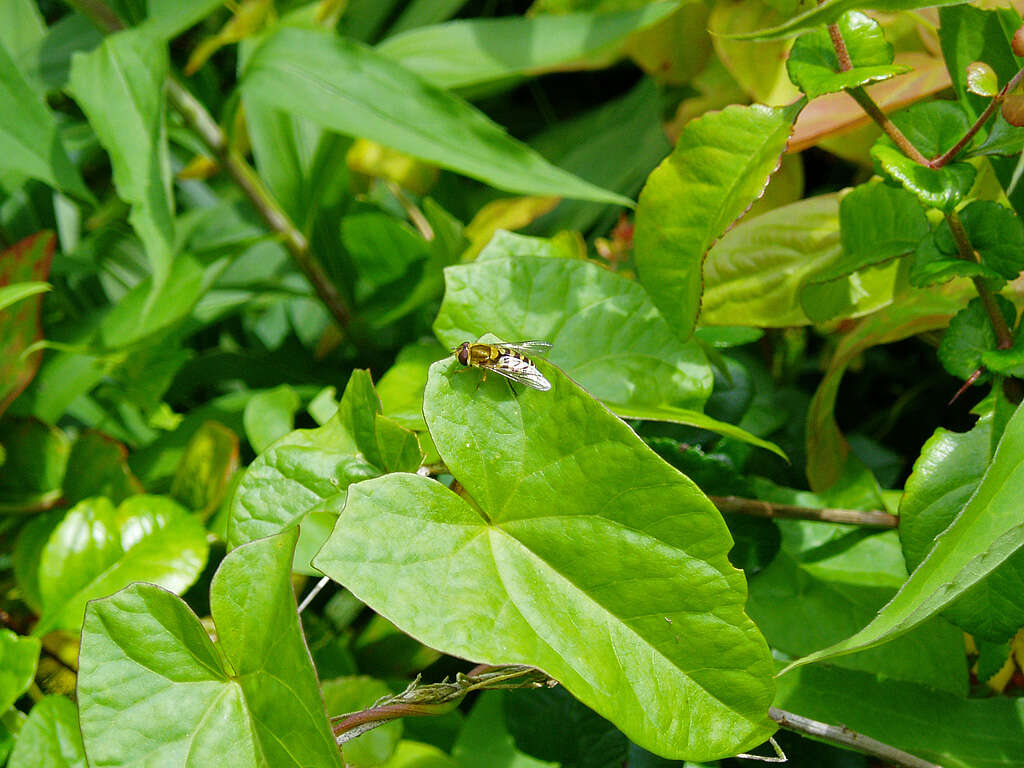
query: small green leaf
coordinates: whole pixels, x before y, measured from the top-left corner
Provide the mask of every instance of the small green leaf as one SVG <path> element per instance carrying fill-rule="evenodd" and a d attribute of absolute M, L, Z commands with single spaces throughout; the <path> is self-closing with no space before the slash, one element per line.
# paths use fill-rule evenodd
<path fill-rule="evenodd" d="M 908 569 L 915 570 L 932 549 L 937 536 L 951 524 L 977 489 L 991 459 L 992 417 L 982 417 L 970 431 L 961 433 L 938 429 L 924 445 L 909 477 L 900 504 L 899 535 Z M 1024 623 L 1024 607 L 1006 596 L 1017 594 L 1024 572 L 1024 552 L 1017 552 L 942 613 L 945 618 L 976 637 L 998 642 L 1008 640 Z"/>
<path fill-rule="evenodd" d="M 510 733 L 506 721 L 506 707 L 509 697 L 521 692 L 511 692 L 499 690 L 491 690 L 483 693 L 476 701 L 459 733 L 458 738 L 451 751 L 460 768 L 490 768 L 497 764 L 511 768 L 556 768 L 559 763 L 547 763 L 519 750 Z M 563 725 L 567 722 L 563 720 L 548 720 L 547 726 Z M 609 755 L 605 751 L 601 756 L 607 759 Z"/>
<path fill-rule="evenodd" d="M 422 416 L 423 392 L 426 384 L 428 371 L 431 364 L 451 354 L 450 351 L 433 340 L 425 340 L 404 346 L 397 356 L 394 364 L 381 378 L 376 387 L 385 414 L 406 428 L 425 432 L 426 426 Z"/>
<path fill-rule="evenodd" d="M 500 232 L 473 263 L 445 269 L 446 292 L 433 329 L 442 345 L 451 348 L 491 332 L 503 341 L 543 340 L 553 345 L 548 357 L 614 411 L 617 405 L 641 409 L 665 406 L 688 409 L 699 408 L 711 393 L 712 373 L 703 350 L 696 341 L 681 342 L 663 320 L 640 285 L 588 261 L 519 254 L 532 239 Z"/>
<path fill-rule="evenodd" d="M 622 55 L 624 46 L 631 33 L 651 26 L 675 11 L 681 3 L 676 2 L 653 2 L 637 9 L 611 13 L 587 13 L 491 19 L 466 19 L 418 29 L 389 37 L 375 49 L 441 88 L 453 89 L 525 76 L 536 76 L 553 71 L 604 68 Z"/>
<path fill-rule="evenodd" d="M 61 497 L 61 490 L 70 451 L 69 442 L 61 430 L 32 419 L 6 419 L 0 423 L 0 445 L 5 446 L 6 460 L 0 467 L 0 512 L 34 511 L 51 508 Z"/>
<path fill-rule="evenodd" d="M 917 196 L 923 205 L 948 212 L 953 210 L 969 191 L 974 183 L 976 172 L 975 168 L 967 163 L 956 162 L 934 169 L 918 164 L 905 155 L 889 137 L 881 136 L 870 151 L 880 173 L 892 179 Z M 937 157 L 957 143 L 969 128 L 969 120 L 961 107 L 951 102 L 933 101 L 915 105 L 892 115 L 891 119 L 917 149 L 927 158 Z"/>
<path fill-rule="evenodd" d="M 893 65 L 893 48 L 887 41 L 881 27 L 877 22 L 861 13 L 851 12 L 843 15 L 838 21 L 838 26 L 846 44 L 853 67 L 845 71 L 841 70 L 836 52 L 828 30 L 822 26 L 800 36 L 791 50 L 787 62 L 787 70 L 792 81 L 811 99 L 821 95 L 880 81 L 910 71 L 910 67 Z"/>
<path fill-rule="evenodd" d="M 957 213 L 968 236 L 971 246 L 980 259 L 982 265 L 1008 280 L 1015 280 L 1024 268 L 1024 229 L 1019 218 L 1010 208 L 991 201 L 975 200 Z"/>
<path fill-rule="evenodd" d="M 982 357 L 985 352 L 996 348 L 996 336 L 981 298 L 975 298 L 962 310 L 952 318 L 937 351 L 938 357 L 943 366 L 952 376 L 966 380 L 982 365 Z M 1012 302 L 997 294 L 995 299 L 1001 313 L 1011 328 L 1015 326 L 1016 316 L 1016 309 Z"/>
<path fill-rule="evenodd" d="M 169 67 L 166 44 L 141 29 L 129 29 L 106 37 L 97 50 L 74 55 L 70 78 L 70 89 L 111 160 L 114 183 L 120 198 L 132 206 L 130 221 L 144 244 L 157 286 L 162 287 L 169 276 L 175 245 L 174 206 L 165 121 L 164 89 Z"/>
<path fill-rule="evenodd" d="M 1024 148 L 1024 127 L 1010 125 L 1000 112 L 996 118 L 984 142 L 979 146 L 968 153 L 968 157 L 991 155 L 1018 155 Z"/>
<path fill-rule="evenodd" d="M 321 32 L 281 26 L 253 54 L 246 67 L 243 88 L 247 97 L 304 117 L 342 134 L 369 137 L 387 146 L 510 191 L 531 194 L 555 195 L 627 205 L 629 200 L 589 184 L 553 166 L 461 99 L 424 81 L 417 75 L 357 42 Z"/>
<path fill-rule="evenodd" d="M 34 705 L 27 720 L 22 727 L 8 763 L 8 768 L 85 768 L 87 764 L 80 731 L 78 714 L 75 704 L 65 696 L 54 695 L 43 698 Z"/>
<path fill-rule="evenodd" d="M 275 388 L 257 393 L 247 402 L 243 416 L 243 421 L 249 442 L 256 453 L 262 453 L 272 443 L 278 440 L 294 429 L 294 417 L 301 407 L 302 403 L 298 395 L 291 386 L 284 384 Z"/>
<path fill-rule="evenodd" d="M 36 179 L 73 196 L 88 201 L 93 199 L 80 174 L 69 158 L 60 135 L 56 118 L 22 72 L 7 48 L 0 42 L 0 170 L 13 172 Z"/>
<path fill-rule="evenodd" d="M 993 458 L 977 490 L 953 522 L 937 539 L 927 559 L 918 566 L 897 594 L 867 626 L 843 641 L 794 662 L 788 669 L 881 644 L 908 631 L 945 608 L 1010 558 L 1024 543 L 1024 508 L 1018 502 L 1024 492 L 1024 409 L 1018 408 L 1009 422 Z"/>
<path fill-rule="evenodd" d="M 392 694 L 391 690 L 383 681 L 370 677 L 343 677 L 325 681 L 320 685 L 328 715 L 333 718 L 368 708 L 381 698 Z M 345 765 L 354 768 L 371 768 L 385 762 L 390 758 L 402 736 L 402 720 L 394 720 L 344 743 L 342 748 Z"/>
<path fill-rule="evenodd" d="M 842 199 L 840 206 L 840 226 L 843 258 L 829 269 L 818 272 L 812 279 L 832 279 L 840 273 L 849 273 L 868 266 L 874 266 L 887 260 L 913 252 L 921 240 L 930 233 L 927 216 L 915 196 L 902 188 L 883 183 L 873 183 L 858 186 Z"/>
<path fill-rule="evenodd" d="M 6 712 L 29 687 L 33 682 L 41 645 L 37 638 L 19 636 L 7 628 L 0 630 L 0 710 Z"/>
<path fill-rule="evenodd" d="M 95 430 L 86 430 L 80 434 L 77 440 L 72 444 L 63 485 L 65 503 L 72 506 L 91 496 L 104 496 L 117 505 L 130 496 L 144 492 L 141 483 L 135 478 L 127 464 L 128 451 L 124 445 Z"/>
<path fill-rule="evenodd" d="M 778 165 L 796 118 L 805 103 L 801 101 L 790 107 L 774 109 L 762 106 L 730 106 L 720 112 L 708 113 L 686 124 L 672 154 L 651 174 L 640 197 L 636 215 L 635 260 L 639 279 L 674 332 L 684 340 L 691 335 L 699 312 L 703 285 L 702 268 L 704 257 L 715 242 L 763 191 Z"/>
<path fill-rule="evenodd" d="M 38 568 L 43 614 L 34 630 L 36 636 L 58 628 L 76 631 L 80 626 L 87 602 L 113 593 L 134 581 L 144 580 L 176 592 L 184 592 L 202 572 L 209 551 L 205 530 L 198 518 L 167 497 L 139 495 L 125 500 L 116 510 L 109 500 L 99 497 L 81 502 L 71 509 L 50 536 L 40 555 Z"/>
<path fill-rule="evenodd" d="M 211 420 L 205 422 L 190 438 L 171 482 L 170 495 L 189 509 L 199 512 L 203 516 L 207 516 L 220 506 L 239 463 L 239 440 L 235 432 L 223 424 Z"/>
<path fill-rule="evenodd" d="M 43 336 L 40 320 L 43 298 L 40 294 L 49 287 L 45 281 L 49 273 L 56 240 L 52 233 L 44 232 L 25 238 L 0 253 L 0 282 L 3 299 L 3 310 L 0 314 L 0 416 L 31 381 L 39 367 L 43 355 L 39 351 L 23 357 L 24 352 Z M 31 286 L 45 286 L 37 291 Z M 10 308 L 16 301 L 20 303 Z"/>
<path fill-rule="evenodd" d="M 989 98 L 994 97 L 999 91 L 998 77 L 990 65 L 982 61 L 976 61 L 968 65 L 966 73 L 966 86 L 968 91 L 977 95 Z"/>
<path fill-rule="evenodd" d="M 464 489 L 461 497 L 435 481 L 415 475 L 394 474 L 350 486 L 345 510 L 314 564 L 422 643 L 454 655 L 489 663 L 521 663 L 539 667 L 563 683 L 573 695 L 609 719 L 637 743 L 666 756 L 699 760 L 731 754 L 763 741 L 775 728 L 764 716 L 772 695 L 771 661 L 756 629 L 743 613 L 743 578 L 726 560 L 731 541 L 718 512 L 691 482 L 659 459 L 628 428 L 547 361 L 535 361 L 554 386 L 550 392 L 523 391 L 513 398 L 504 382 L 489 380 L 477 390 L 473 377 L 457 375 L 458 362 L 448 358 L 431 366 L 423 412 L 442 459 Z"/>
<path fill-rule="evenodd" d="M 217 646 L 184 602 L 152 584 L 133 584 L 113 596 L 90 602 L 83 625 L 78 690 L 82 733 L 91 761 L 98 765 L 265 765 L 300 768 L 341 767 L 340 754 L 329 729 L 315 675 L 299 623 L 289 572 L 298 532 L 293 531 L 234 549 L 222 562 L 210 586 L 210 611 L 216 628 Z"/>

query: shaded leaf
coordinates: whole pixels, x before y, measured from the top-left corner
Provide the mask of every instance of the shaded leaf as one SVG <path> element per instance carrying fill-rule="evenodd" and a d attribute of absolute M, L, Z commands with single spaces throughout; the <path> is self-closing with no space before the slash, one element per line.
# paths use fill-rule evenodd
<path fill-rule="evenodd" d="M 293 531 L 237 548 L 223 560 L 210 586 L 210 608 L 218 639 L 215 647 L 202 624 L 182 600 L 151 584 L 133 584 L 114 595 L 89 604 L 83 629 L 78 690 L 82 732 L 91 760 L 98 764 L 130 764 L 158 760 L 161 764 L 266 765 L 289 767 L 341 766 L 341 759 L 326 720 L 316 678 L 300 627 L 290 579 L 290 566 L 297 533 Z"/>
<path fill-rule="evenodd" d="M 368 708 L 381 698 L 392 694 L 391 690 L 383 681 L 365 676 L 328 679 L 320 685 L 328 716 L 337 717 Z M 342 749 L 345 764 L 354 768 L 366 768 L 379 765 L 389 759 L 402 735 L 403 727 L 402 719 L 394 720 L 346 742 Z"/>
<path fill-rule="evenodd" d="M 489 663 L 525 663 L 545 670 L 638 743 L 665 755 L 703 759 L 732 753 L 761 742 L 775 728 L 765 717 L 771 686 L 770 660 L 753 624 L 743 615 L 743 578 L 725 558 L 731 542 L 716 510 L 692 483 L 654 455 L 633 433 L 546 361 L 536 362 L 553 384 L 552 392 L 525 391 L 512 398 L 504 382 L 489 381 L 477 391 L 471 377 L 457 375 L 453 358 L 432 365 L 423 412 L 442 459 L 464 489 L 464 497 L 425 477 L 395 474 L 350 486 L 346 508 L 314 564 L 414 637 L 444 652 Z"/>
<path fill-rule="evenodd" d="M 554 764 L 541 761 L 519 750 L 506 724 L 506 711 L 510 693 L 505 691 L 494 690 L 483 693 L 475 703 L 460 731 L 451 753 L 461 768 L 490 768 L 497 764 L 507 768 L 553 768 Z M 554 724 L 549 720 L 548 725 Z"/>
<path fill-rule="evenodd" d="M 673 331 L 683 340 L 691 335 L 700 309 L 703 259 L 713 244 L 762 192 L 777 166 L 803 101 L 787 109 L 771 109 L 757 105 L 748 107 L 731 106 L 718 113 L 710 113 L 687 123 L 672 154 L 652 173 L 641 195 L 636 217 L 635 255 L 638 277 Z"/>
<path fill-rule="evenodd" d="M 284 384 L 276 388 L 256 393 L 245 406 L 243 417 L 247 438 L 255 453 L 261 453 L 271 444 L 291 432 L 294 426 L 294 417 L 301 407 L 302 403 L 298 395 L 291 386 Z"/>
<path fill-rule="evenodd" d="M 221 505 L 232 477 L 239 465 L 239 438 L 233 430 L 213 420 L 205 421 L 191 437 L 185 449 L 171 483 L 170 495 L 189 509 L 208 515 Z"/>
<path fill-rule="evenodd" d="M 22 727 L 8 763 L 8 768 L 87 768 L 87 763 L 80 732 L 78 713 L 74 703 L 66 697 L 54 695 L 45 697 L 34 705 L 26 722 Z"/>
<path fill-rule="evenodd" d="M 937 351 L 938 357 L 943 366 L 952 376 L 965 380 L 982 365 L 982 360 L 985 353 L 996 348 L 996 335 L 981 298 L 973 298 L 969 304 L 952 318 Z M 997 294 L 994 298 L 1000 311 L 1010 328 L 1014 327 L 1016 319 L 1016 308 L 1009 300 Z"/>
<path fill-rule="evenodd" d="M 413 156 L 478 179 L 499 188 L 529 194 L 556 195 L 629 205 L 626 199 L 593 186 L 553 166 L 460 99 L 424 81 L 410 71 L 354 41 L 307 30 L 283 27 L 266 39 L 249 60 L 242 85 L 248 97 L 301 116 L 343 134 L 368 137 Z"/>
<path fill-rule="evenodd" d="M 50 508 L 59 500 L 70 449 L 69 442 L 62 431 L 33 419 L 6 419 L 0 423 L 0 442 L 6 453 L 5 461 L 0 466 L 0 512 L 34 511 Z"/>
<path fill-rule="evenodd" d="M 141 483 L 135 478 L 127 464 L 128 451 L 123 444 L 95 430 L 88 430 L 81 433 L 76 441 L 72 444 L 63 485 L 64 500 L 70 507 L 91 496 L 104 496 L 117 505 L 127 497 L 144 492 Z"/>
<path fill-rule="evenodd" d="M 19 636 L 9 629 L 0 629 L 0 709 L 5 712 L 12 707 L 17 700 L 30 686 L 33 682 L 40 651 L 40 641 L 36 638 Z"/>

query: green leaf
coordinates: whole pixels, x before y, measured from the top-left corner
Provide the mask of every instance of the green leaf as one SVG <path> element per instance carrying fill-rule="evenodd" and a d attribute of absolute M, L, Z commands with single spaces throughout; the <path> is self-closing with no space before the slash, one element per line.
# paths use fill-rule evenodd
<path fill-rule="evenodd" d="M 451 358 L 431 366 L 423 413 L 442 459 L 464 489 L 462 497 L 429 478 L 397 473 L 351 486 L 344 512 L 314 564 L 415 638 L 443 652 L 492 664 L 523 663 L 543 669 L 640 745 L 671 757 L 701 759 L 733 754 L 763 741 L 775 728 L 765 715 L 772 688 L 771 661 L 758 632 L 742 611 L 745 595 L 742 575 L 726 559 L 731 540 L 717 511 L 692 483 L 653 454 L 632 431 L 548 362 L 536 361 L 553 385 L 552 392 L 523 391 L 513 398 L 504 381 L 489 380 L 477 390 L 473 377 L 457 375 L 458 362 Z"/>
<path fill-rule="evenodd" d="M 275 388 L 257 393 L 247 402 L 243 415 L 243 421 L 250 444 L 256 453 L 261 453 L 272 443 L 278 440 L 294 429 L 294 417 L 301 407 L 302 403 L 298 395 L 291 386 L 284 384 Z"/>
<path fill-rule="evenodd" d="M 71 507 L 90 496 L 104 496 L 117 505 L 128 497 L 143 492 L 143 487 L 133 475 L 127 464 L 128 451 L 123 444 L 95 430 L 85 430 L 72 445 L 63 482 L 64 502 Z"/>
<path fill-rule="evenodd" d="M 821 95 L 880 81 L 910 71 L 910 67 L 893 65 L 893 47 L 887 41 L 881 27 L 877 22 L 861 13 L 851 12 L 840 17 L 837 24 L 846 44 L 853 67 L 844 71 L 840 69 L 838 58 L 828 30 L 822 27 L 811 30 L 798 38 L 790 52 L 787 62 L 787 70 L 792 81 L 811 99 Z"/>
<path fill-rule="evenodd" d="M 113 593 L 134 581 L 142 580 L 182 593 L 196 580 L 205 565 L 208 551 L 205 530 L 199 520 L 178 504 L 166 497 L 139 495 L 128 499 L 115 509 L 108 499 L 99 497 L 81 502 L 71 509 L 50 536 L 40 555 L 38 575 L 43 614 L 34 630 L 36 636 L 58 628 L 76 631 L 80 627 L 87 602 Z"/>
<path fill-rule="evenodd" d="M 981 298 L 975 298 L 962 310 L 952 318 L 937 351 L 938 357 L 943 366 L 952 376 L 966 380 L 981 366 L 984 353 L 996 349 L 997 338 Z M 1016 308 L 1009 300 L 997 294 L 995 300 L 1001 313 L 1011 328 L 1016 324 Z"/>
<path fill-rule="evenodd" d="M 203 19 L 223 5 L 223 0 L 147 0 L 147 17 L 142 27 L 150 34 L 159 39 L 167 40 L 176 36 Z"/>
<path fill-rule="evenodd" d="M 328 715 L 332 717 L 338 717 L 370 707 L 379 699 L 392 694 L 391 690 L 383 681 L 361 675 L 361 677 L 345 677 L 324 681 L 321 688 Z M 402 736 L 402 720 L 398 719 L 387 723 L 344 743 L 343 752 L 345 764 L 354 768 L 367 768 L 380 765 L 390 758 Z"/>
<path fill-rule="evenodd" d="M 170 488 L 170 496 L 190 509 L 207 516 L 220 506 L 239 462 L 239 440 L 235 432 L 223 424 L 211 420 L 205 422 L 191 437 L 172 480 Z"/>
<path fill-rule="evenodd" d="M 23 357 L 28 348 L 43 336 L 40 321 L 43 298 L 40 294 L 49 287 L 45 281 L 48 276 L 56 242 L 52 233 L 45 232 L 27 237 L 0 253 L 0 280 L 3 312 L 0 316 L 0 416 L 31 381 L 39 367 L 42 355 L 39 351 Z M 7 308 L 16 302 L 21 302 L 11 310 Z M 27 300 L 35 294 L 37 298 Z"/>
<path fill-rule="evenodd" d="M 210 586 L 210 606 L 218 644 L 211 642 L 204 627 L 183 601 L 151 584 L 133 584 L 113 596 L 90 602 L 83 627 L 78 690 L 82 732 L 92 763 L 110 765 L 193 765 L 341 767 L 341 759 L 327 722 L 315 675 L 300 627 L 290 579 L 290 564 L 298 532 L 291 532 L 239 547 L 224 558 Z"/>
<path fill-rule="evenodd" d="M 835 22 L 847 12 L 860 9 L 868 9 L 884 12 L 895 12 L 925 7 L 953 5 L 959 4 L 963 0 L 826 0 L 801 13 L 793 16 L 777 26 L 730 37 L 740 40 L 762 41 L 775 40 L 793 36 L 805 30 Z"/>
<path fill-rule="evenodd" d="M 85 768 L 87 764 L 80 731 L 78 714 L 74 702 L 63 696 L 54 695 L 45 697 L 34 705 L 18 736 L 14 749 L 7 764 L 9 768 Z"/>
<path fill-rule="evenodd" d="M 380 766 L 380 768 L 459 768 L 459 764 L 445 753 L 433 745 L 403 739 L 397 746 L 395 753 L 390 760 Z"/>
<path fill-rule="evenodd" d="M 635 220 L 635 259 L 638 277 L 673 331 L 683 340 L 691 335 L 700 309 L 703 259 L 713 244 L 762 192 L 780 161 L 797 114 L 804 105 L 802 101 L 791 107 L 776 109 L 760 106 L 732 106 L 690 121 L 683 130 L 672 154 L 651 174 L 640 197 Z"/>
<path fill-rule="evenodd" d="M 70 77 L 70 90 L 111 159 L 114 183 L 119 196 L 133 208 L 129 220 L 144 244 L 157 286 L 162 287 L 168 277 L 174 252 L 174 203 L 165 122 L 164 86 L 168 73 L 168 53 L 164 43 L 140 28 L 109 35 L 99 47 L 88 53 L 78 53 L 73 58 Z"/>
<path fill-rule="evenodd" d="M 970 190 L 976 177 L 976 169 L 967 163 L 955 162 L 936 169 L 925 167 L 908 158 L 888 136 L 881 136 L 871 148 L 871 155 L 875 162 L 879 173 L 892 179 L 917 196 L 923 205 L 951 212 Z M 913 145 L 927 158 L 936 157 L 955 145 L 969 128 L 969 120 L 961 107 L 951 102 L 933 101 L 915 105 L 892 115 L 891 119 Z"/>
<path fill-rule="evenodd" d="M 1024 127 L 1011 126 L 999 112 L 984 142 L 979 146 L 967 153 L 968 157 L 992 155 L 1018 155 L 1024 148 Z"/>
<path fill-rule="evenodd" d="M 968 65 L 966 77 L 966 88 L 971 93 L 988 98 L 996 96 L 999 90 L 998 77 L 993 69 L 985 62 L 977 61 Z"/>
<path fill-rule="evenodd" d="M 39 639 L 32 637 L 22 637 L 5 628 L 0 630 L 0 710 L 5 712 L 12 707 L 17 700 L 33 683 L 41 646 Z"/>
<path fill-rule="evenodd" d="M 409 0 L 398 19 L 389 27 L 389 34 L 394 35 L 407 30 L 443 22 L 455 15 L 469 0 Z"/>
<path fill-rule="evenodd" d="M 768 567 L 751 580 L 748 612 L 766 635 L 771 646 L 795 658 L 844 639 L 868 622 L 894 594 L 907 577 L 896 532 L 866 533 L 844 526 L 816 522 L 778 521 L 783 533 L 782 549 Z M 938 690 L 966 696 L 968 681 L 964 673 L 962 632 L 938 617 L 882 648 L 869 650 L 836 659 L 836 664 L 845 668 L 867 671 L 883 677 L 922 684 Z"/>
<path fill-rule="evenodd" d="M 614 411 L 618 405 L 642 409 L 663 406 L 698 409 L 710 394 L 713 377 L 705 355 L 697 341 L 680 342 L 659 314 L 640 285 L 588 261 L 516 254 L 528 245 L 529 238 L 500 232 L 473 263 L 445 268 L 446 293 L 433 328 L 442 345 L 451 348 L 489 332 L 508 342 L 536 339 L 553 344 L 548 358 Z"/>
<path fill-rule="evenodd" d="M 93 199 L 80 174 L 69 158 L 60 136 L 56 118 L 19 68 L 10 52 L 0 43 L 0 170 L 11 171 L 43 182 L 59 190 L 86 201 Z"/>
<path fill-rule="evenodd" d="M 809 284 L 835 280 L 864 268 L 878 265 L 894 258 L 913 252 L 921 241 L 931 233 L 926 215 L 916 197 L 905 189 L 880 182 L 859 185 L 842 198 L 839 210 L 842 256 L 834 262 L 815 271 L 808 278 Z"/>
<path fill-rule="evenodd" d="M 1024 485 L 1024 409 L 1018 408 L 1009 422 L 993 458 L 977 490 L 954 521 L 937 539 L 928 557 L 913 573 L 897 594 L 868 625 L 847 639 L 794 662 L 787 669 L 878 645 L 908 631 L 945 608 L 1007 560 L 1024 542 L 1024 510 L 1019 503 Z"/>
<path fill-rule="evenodd" d="M 961 433 L 938 429 L 924 445 L 909 477 L 901 500 L 899 534 L 908 569 L 916 569 L 930 552 L 937 536 L 953 522 L 979 486 L 991 459 L 992 417 L 983 417 L 969 432 Z M 1018 552 L 941 613 L 944 617 L 973 635 L 994 642 L 1007 641 L 1024 623 L 1024 607 L 1009 597 L 1018 593 L 1024 574 L 1024 553 Z"/>
<path fill-rule="evenodd" d="M 787 327 L 806 324 L 819 319 L 818 305 L 822 303 L 817 296 L 809 294 L 818 275 L 832 276 L 843 259 L 840 244 L 840 210 L 838 194 L 813 197 L 772 210 L 753 219 L 744 221 L 729 232 L 711 249 L 704 267 L 704 293 L 700 322 L 710 325 L 733 325 L 741 323 L 761 327 Z M 829 297 L 829 310 L 855 317 L 875 310 L 891 301 L 896 273 L 886 270 L 871 270 L 835 281 L 840 297 Z"/>
<path fill-rule="evenodd" d="M 294 430 L 270 446 L 247 468 L 235 491 L 228 529 L 228 544 L 233 547 L 278 532 L 302 522 L 302 536 L 297 551 L 296 570 L 310 574 L 309 558 L 321 544 L 332 526 L 348 485 L 390 471 L 412 471 L 418 467 L 420 454 L 414 436 L 390 420 L 382 421 L 380 404 L 367 371 L 357 369 L 351 376 L 335 416 L 321 428 Z"/>
<path fill-rule="evenodd" d="M 29 282 L 19 282 L 12 285 L 6 285 L 0 288 L 0 310 L 4 309 L 33 296 L 52 290 L 52 286 L 49 283 L 28 281 Z"/>
<path fill-rule="evenodd" d="M 554 768 L 559 764 L 545 762 L 520 751 L 515 743 L 506 723 L 506 711 L 509 698 L 515 693 L 498 690 L 491 690 L 483 693 L 474 704 L 451 751 L 460 768 L 492 768 L 497 765 L 507 768 Z M 548 721 L 549 727 L 566 721 Z M 528 695 L 543 691 L 528 691 Z"/>
<path fill-rule="evenodd" d="M 874 675 L 823 665 L 797 670 L 781 677 L 775 706 L 824 722 L 841 723 L 848 728 L 948 768 L 1013 768 L 1019 761 L 1021 730 L 1024 725 L 1024 705 L 1019 698 L 997 697 L 982 699 L 957 696 L 927 687 L 893 680 L 880 679 Z"/>
<path fill-rule="evenodd" d="M 431 339 L 407 345 L 400 350 L 393 365 L 381 378 L 376 387 L 385 414 L 406 428 L 418 431 L 426 431 L 426 426 L 422 415 L 423 393 L 427 379 L 428 371 L 431 364 L 451 354 L 450 351 Z"/>
<path fill-rule="evenodd" d="M 0 444 L 5 448 L 6 460 L 0 467 L 0 512 L 32 511 L 50 508 L 59 500 L 70 449 L 69 442 L 60 430 L 31 419 L 6 419 L 0 423 Z"/>
<path fill-rule="evenodd" d="M 418 158 L 475 178 L 501 189 L 528 194 L 556 195 L 628 205 L 628 200 L 587 183 L 551 165 L 462 100 L 430 84 L 408 70 L 356 42 L 315 31 L 281 27 L 256 50 L 246 66 L 243 87 L 247 97 L 305 117 L 342 134 L 367 137 Z"/>
<path fill-rule="evenodd" d="M 466 19 L 418 29 L 389 37 L 376 47 L 377 52 L 394 60 L 440 88 L 452 89 L 500 81 L 519 76 L 535 76 L 554 71 L 604 68 L 622 55 L 623 47 L 631 33 L 648 27 L 665 18 L 679 7 L 680 1 L 650 3 L 640 8 L 616 13 L 592 14 L 542 15 L 493 19 Z"/>

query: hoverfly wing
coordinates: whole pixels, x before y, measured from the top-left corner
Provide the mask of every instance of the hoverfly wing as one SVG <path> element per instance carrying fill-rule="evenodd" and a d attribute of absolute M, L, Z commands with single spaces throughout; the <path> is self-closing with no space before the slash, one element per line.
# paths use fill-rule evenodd
<path fill-rule="evenodd" d="M 508 354 L 500 356 L 492 367 L 487 368 L 513 381 L 540 391 L 547 391 L 551 389 L 552 385 L 533 363 L 526 359 Z"/>
<path fill-rule="evenodd" d="M 536 340 L 525 341 L 513 343 L 506 343 L 499 345 L 521 353 L 541 357 L 546 356 L 552 347 L 552 343 Z"/>

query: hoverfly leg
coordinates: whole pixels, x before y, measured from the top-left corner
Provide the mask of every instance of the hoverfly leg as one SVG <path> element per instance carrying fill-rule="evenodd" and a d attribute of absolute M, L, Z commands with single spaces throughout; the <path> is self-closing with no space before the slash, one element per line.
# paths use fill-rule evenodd
<path fill-rule="evenodd" d="M 486 369 L 482 369 L 482 375 L 477 384 L 474 392 L 478 391 L 482 383 L 486 382 Z"/>
<path fill-rule="evenodd" d="M 511 391 L 514 398 L 518 399 L 518 395 L 512 383 L 512 381 L 506 379 L 506 383 L 507 383 Z"/>

